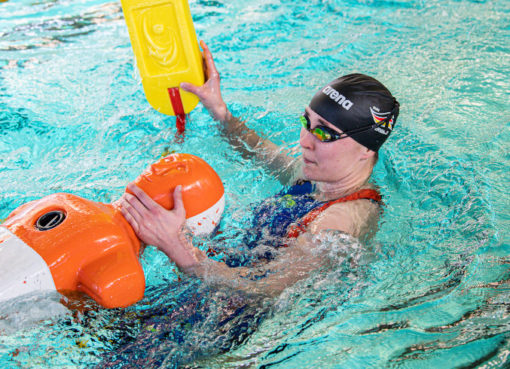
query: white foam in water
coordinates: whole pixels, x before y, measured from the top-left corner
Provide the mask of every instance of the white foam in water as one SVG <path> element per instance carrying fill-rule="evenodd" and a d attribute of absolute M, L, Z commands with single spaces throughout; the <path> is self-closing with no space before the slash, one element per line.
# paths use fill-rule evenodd
<path fill-rule="evenodd" d="M 63 296 L 56 292 L 34 292 L 6 301 L 0 302 L 0 335 L 7 335 L 16 333 L 20 331 L 33 328 L 39 326 L 44 321 L 50 319 L 55 319 L 59 317 L 70 313 L 70 310 L 60 303 Z"/>

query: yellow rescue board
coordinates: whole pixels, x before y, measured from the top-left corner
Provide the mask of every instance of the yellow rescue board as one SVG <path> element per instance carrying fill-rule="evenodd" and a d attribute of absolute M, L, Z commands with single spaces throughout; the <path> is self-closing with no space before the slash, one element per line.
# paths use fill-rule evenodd
<path fill-rule="evenodd" d="M 123 10 L 137 64 L 141 77 L 146 98 L 153 108 L 162 113 L 169 115 L 176 115 L 171 102 L 168 89 L 178 87 L 181 82 L 189 82 L 199 86 L 204 84 L 204 76 L 201 56 L 187 0 L 121 0 Z M 193 110 L 199 101 L 195 95 L 179 89 L 183 107 L 186 114 Z"/>

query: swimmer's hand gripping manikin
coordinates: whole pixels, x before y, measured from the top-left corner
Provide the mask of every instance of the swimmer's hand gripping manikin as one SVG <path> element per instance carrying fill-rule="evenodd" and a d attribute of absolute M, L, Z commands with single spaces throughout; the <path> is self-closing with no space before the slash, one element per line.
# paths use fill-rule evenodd
<path fill-rule="evenodd" d="M 168 115 L 175 115 L 178 133 L 183 133 L 185 126 L 185 116 L 195 108 L 199 101 L 198 97 L 179 88 L 181 82 L 188 82 L 198 86 L 203 85 L 204 79 L 203 64 L 187 0 L 121 0 L 124 15 L 130 37 L 133 50 L 147 100 L 155 110 Z"/>

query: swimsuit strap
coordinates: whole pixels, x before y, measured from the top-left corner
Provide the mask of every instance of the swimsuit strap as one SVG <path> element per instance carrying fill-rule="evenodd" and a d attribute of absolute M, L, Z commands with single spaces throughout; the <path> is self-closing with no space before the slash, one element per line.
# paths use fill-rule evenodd
<path fill-rule="evenodd" d="M 341 198 L 334 200 L 328 202 L 319 207 L 314 209 L 307 214 L 298 222 L 289 226 L 287 234 L 287 238 L 297 238 L 301 233 L 305 232 L 305 228 L 319 216 L 321 212 L 322 212 L 334 204 L 357 200 L 362 199 L 366 199 L 374 201 L 377 203 L 381 202 L 382 198 L 378 191 L 371 189 L 363 189 L 361 190 Z"/>

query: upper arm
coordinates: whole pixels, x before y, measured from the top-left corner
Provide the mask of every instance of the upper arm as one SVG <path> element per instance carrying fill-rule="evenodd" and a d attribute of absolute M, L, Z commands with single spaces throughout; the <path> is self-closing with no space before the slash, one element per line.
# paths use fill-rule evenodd
<path fill-rule="evenodd" d="M 310 225 L 309 230 L 312 234 L 316 234 L 324 230 L 337 230 L 353 235 L 354 231 L 354 223 L 352 217 L 352 211 L 351 207 L 346 204 L 340 204 L 344 206 L 331 206 L 318 216 Z"/>
<path fill-rule="evenodd" d="M 315 234 L 323 230 L 339 230 L 357 238 L 364 236 L 376 230 L 379 212 L 379 206 L 371 201 L 362 199 L 343 203 L 334 204 L 327 209 L 315 220 L 311 224 L 309 230 L 311 233 Z"/>

